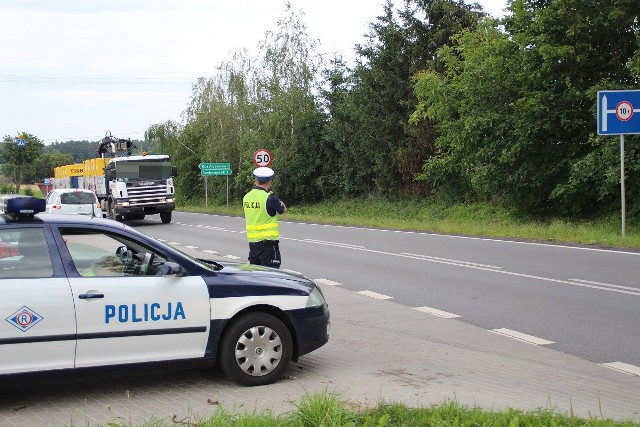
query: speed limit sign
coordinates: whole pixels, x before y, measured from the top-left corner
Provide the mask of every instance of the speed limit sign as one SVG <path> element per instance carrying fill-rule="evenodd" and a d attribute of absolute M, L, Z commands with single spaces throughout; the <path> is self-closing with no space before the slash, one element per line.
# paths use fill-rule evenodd
<path fill-rule="evenodd" d="M 272 161 L 272 156 L 269 150 L 262 148 L 254 152 L 253 160 L 255 165 L 259 167 L 267 167 L 271 165 Z"/>
<path fill-rule="evenodd" d="M 631 103 L 627 101 L 621 101 L 616 107 L 616 116 L 619 120 L 623 121 L 627 121 L 631 119 L 634 113 L 634 109 Z"/>

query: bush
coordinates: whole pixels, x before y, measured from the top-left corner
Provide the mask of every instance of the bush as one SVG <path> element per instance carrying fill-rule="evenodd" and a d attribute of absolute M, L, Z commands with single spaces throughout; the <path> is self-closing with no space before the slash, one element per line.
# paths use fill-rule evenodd
<path fill-rule="evenodd" d="M 3 194 L 11 194 L 15 192 L 15 186 L 12 184 L 5 183 L 0 185 L 0 193 Z"/>

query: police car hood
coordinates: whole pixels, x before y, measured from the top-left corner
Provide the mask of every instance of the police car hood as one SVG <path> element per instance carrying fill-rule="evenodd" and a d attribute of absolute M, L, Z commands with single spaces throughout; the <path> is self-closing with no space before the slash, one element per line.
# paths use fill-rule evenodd
<path fill-rule="evenodd" d="M 254 265 L 246 263 L 239 263 L 221 262 L 224 268 L 222 270 L 215 272 L 215 276 L 204 278 L 208 285 L 215 287 L 225 287 L 228 291 L 230 287 L 242 288 L 246 291 L 247 287 L 251 287 L 258 293 L 270 294 L 305 295 L 309 295 L 316 286 L 315 283 L 302 274 L 297 272 L 286 270 L 281 270 Z"/>

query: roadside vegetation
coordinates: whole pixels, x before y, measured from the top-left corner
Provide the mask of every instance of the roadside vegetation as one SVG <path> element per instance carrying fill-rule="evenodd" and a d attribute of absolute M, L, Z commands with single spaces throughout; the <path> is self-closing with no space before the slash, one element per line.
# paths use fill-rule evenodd
<path fill-rule="evenodd" d="M 627 220 L 625 238 L 621 234 L 621 221 L 620 214 L 611 214 L 597 218 L 571 221 L 564 219 L 533 219 L 529 217 L 521 217 L 504 208 L 488 203 L 451 204 L 435 200 L 409 201 L 404 200 L 392 201 L 366 198 L 333 201 L 313 204 L 288 206 L 288 212 L 280 220 L 286 220 L 328 224 L 416 231 L 472 236 L 547 241 L 608 247 L 640 249 L 640 226 L 636 223 Z M 243 216 L 241 203 L 205 206 L 203 202 L 177 206 L 179 210 L 237 216 Z"/>
<path fill-rule="evenodd" d="M 429 198 L 419 201 L 367 199 L 348 199 L 290 206 L 283 220 L 362 227 L 438 233 L 480 237 L 503 238 L 586 245 L 597 247 L 640 249 L 640 226 L 636 221 L 627 219 L 625 237 L 621 232 L 621 213 L 614 213 L 596 218 L 579 220 L 555 219 L 535 219 L 519 216 L 504 208 L 490 203 L 463 203 L 453 204 Z M 239 202 L 220 205 L 201 202 L 178 205 L 178 210 L 235 216 L 244 216 Z M 30 196 L 45 197 L 36 185 L 25 185 L 19 193 Z M 0 184 L 0 194 L 13 193 L 14 184 Z"/>
<path fill-rule="evenodd" d="M 354 40 L 354 62 L 324 52 L 305 26 L 304 14 L 286 3 L 282 20 L 267 24 L 264 40 L 256 41 L 255 58 L 243 48 L 192 85 L 192 95 L 180 119 L 151 124 L 137 147 L 169 155 L 179 173 L 174 179 L 178 206 L 200 205 L 206 188 L 212 205 L 223 205 L 228 197 L 235 207 L 252 183 L 253 154 L 262 147 L 271 151 L 278 196 L 292 207 L 289 219 L 485 236 L 535 239 L 637 248 L 640 214 L 640 135 L 627 135 L 624 154 L 628 235 L 622 239 L 620 213 L 621 197 L 620 144 L 617 136 L 597 135 L 597 92 L 603 90 L 636 90 L 640 82 L 640 14 L 637 0 L 592 3 L 572 0 L 509 0 L 504 16 L 494 20 L 479 4 L 453 0 L 386 2 L 361 40 Z M 95 157 L 97 142 L 67 141 L 45 146 L 37 136 L 22 130 L 17 137 L 6 135 L 0 145 L 0 170 L 16 187 L 52 176 L 54 167 Z M 232 176 L 202 178 L 199 163 L 229 162 Z"/>
<path fill-rule="evenodd" d="M 256 413 L 229 411 L 220 406 L 210 418 L 189 417 L 182 419 L 175 416 L 170 420 L 151 420 L 141 425 L 145 427 L 158 427 L 182 425 L 197 427 L 225 427 L 229 426 L 258 427 L 345 427 L 448 426 L 495 426 L 516 427 L 523 426 L 540 427 L 555 426 L 578 427 L 639 427 L 640 423 L 630 421 L 617 421 L 603 418 L 601 414 L 593 414 L 591 418 L 579 418 L 570 413 L 564 414 L 546 408 L 523 411 L 516 409 L 509 409 L 502 411 L 487 410 L 476 407 L 470 407 L 454 402 L 447 402 L 437 406 L 421 408 L 411 408 L 401 404 L 392 404 L 382 403 L 372 408 L 362 407 L 341 400 L 337 394 L 325 393 L 304 395 L 291 412 L 277 416 L 268 411 Z M 130 423 L 122 424 L 109 423 L 109 427 L 130 426 Z"/>

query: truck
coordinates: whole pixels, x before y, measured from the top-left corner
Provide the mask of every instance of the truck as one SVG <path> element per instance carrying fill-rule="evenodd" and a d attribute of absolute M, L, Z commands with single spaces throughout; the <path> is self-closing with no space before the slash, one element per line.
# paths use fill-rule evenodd
<path fill-rule="evenodd" d="M 118 221 L 126 219 L 143 219 L 145 216 L 159 214 L 162 223 L 170 223 L 175 205 L 175 190 L 173 179 L 177 174 L 176 166 L 172 166 L 168 155 L 143 153 L 139 155 L 133 155 L 132 151 L 135 146 L 130 139 L 115 138 L 109 132 L 100 143 L 98 151 L 99 157 L 86 160 L 81 164 L 65 165 L 54 169 L 53 188 L 83 188 L 91 190 L 95 193 L 102 209 L 111 218 Z"/>

